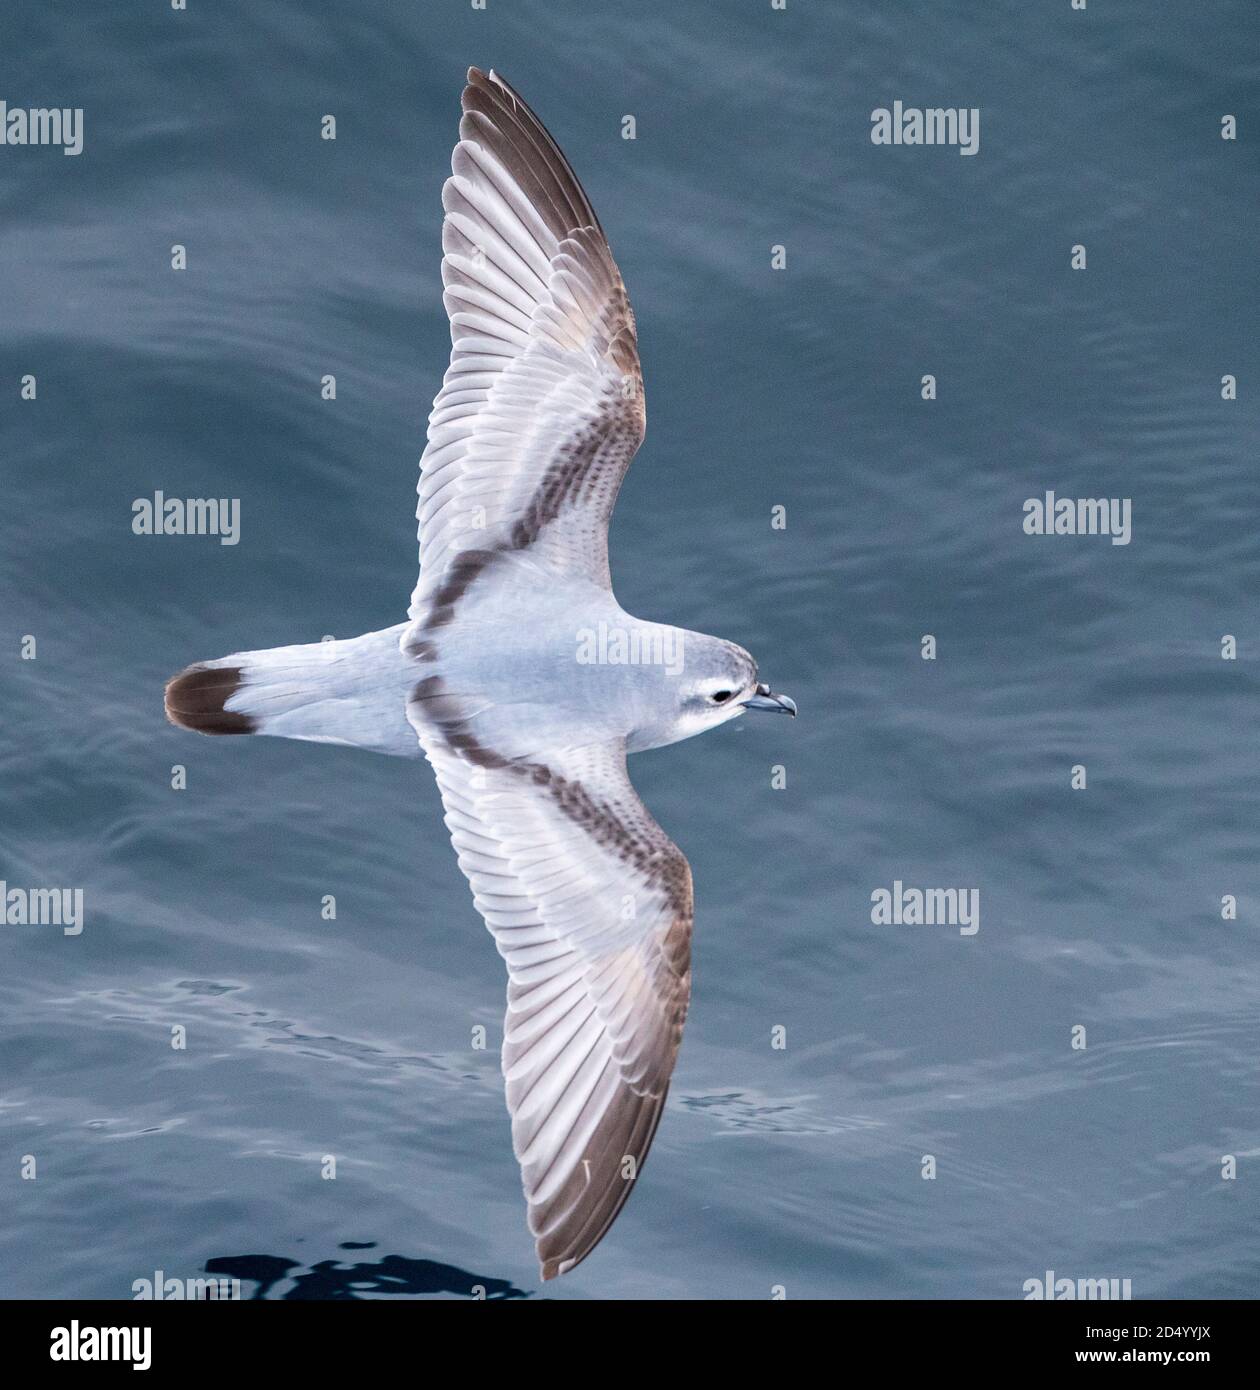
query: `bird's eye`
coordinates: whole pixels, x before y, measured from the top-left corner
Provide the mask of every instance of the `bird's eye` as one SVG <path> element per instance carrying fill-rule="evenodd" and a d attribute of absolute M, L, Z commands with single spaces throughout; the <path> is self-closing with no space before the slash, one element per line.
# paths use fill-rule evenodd
<path fill-rule="evenodd" d="M 729 690 L 719 690 L 712 695 L 712 700 L 716 703 L 721 704 L 728 700 L 731 696 L 733 692 Z"/>

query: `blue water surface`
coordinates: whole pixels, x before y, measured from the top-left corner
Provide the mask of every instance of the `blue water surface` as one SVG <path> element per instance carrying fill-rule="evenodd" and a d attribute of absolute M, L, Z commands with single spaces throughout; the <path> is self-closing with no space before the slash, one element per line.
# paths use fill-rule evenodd
<path fill-rule="evenodd" d="M 135 1279 L 227 1269 L 267 1297 L 470 1295 L 593 1298 L 1021 1297 L 1030 1277 L 1128 1277 L 1135 1297 L 1255 1296 L 1260 1270 L 1258 581 L 1257 8 L 1248 0 L 1037 3 L 605 0 L 385 0 L 10 5 L 0 22 L 0 100 L 84 108 L 84 152 L 0 147 L 0 879 L 84 889 L 85 930 L 0 926 L 0 1295 L 129 1299 Z M 599 210 L 636 307 L 648 397 L 649 437 L 624 486 L 611 537 L 618 596 L 629 611 L 740 641 L 801 718 L 746 720 L 631 763 L 639 792 L 692 862 L 697 894 L 693 1002 L 669 1104 L 640 1187 L 600 1249 L 570 1277 L 539 1284 L 497 1071 L 504 973 L 453 857 L 427 765 L 274 739 L 196 739 L 163 722 L 162 682 L 190 660 L 398 623 L 415 579 L 414 472 L 450 343 L 439 290 L 441 197 L 468 64 L 501 69 L 553 129 Z M 872 145 L 871 111 L 892 104 L 980 108 L 980 151 Z M 240 498 L 241 543 L 132 534 L 133 500 L 166 496 Z M 1131 499 L 1132 541 L 1024 534 L 1023 503 L 1045 494 Z M 871 922 L 871 893 L 894 884 L 978 889 L 981 929 Z"/>

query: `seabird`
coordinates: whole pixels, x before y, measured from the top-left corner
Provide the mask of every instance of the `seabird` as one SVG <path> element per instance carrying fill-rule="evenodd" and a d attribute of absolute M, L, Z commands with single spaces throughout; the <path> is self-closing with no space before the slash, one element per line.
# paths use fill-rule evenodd
<path fill-rule="evenodd" d="M 689 862 L 651 816 L 628 779 L 626 754 L 680 741 L 755 709 L 796 714 L 795 703 L 758 682 L 756 663 L 743 648 L 719 638 L 632 618 L 613 598 L 606 545 L 610 518 L 623 475 L 645 435 L 644 397 L 634 317 L 599 220 L 562 152 L 532 111 L 502 77 L 472 68 L 463 95 L 460 134 L 443 194 L 442 276 L 453 344 L 449 366 L 429 419 L 417 507 L 421 566 L 406 622 L 353 639 L 239 653 L 188 667 L 165 687 L 169 720 L 201 734 L 270 734 L 428 759 L 436 775 L 457 859 L 509 971 L 502 1063 L 512 1132 L 543 1280 L 570 1271 L 595 1248 L 630 1195 L 661 1117 L 688 1007 L 693 900 Z M 594 661 L 582 635 L 602 633 Z"/>

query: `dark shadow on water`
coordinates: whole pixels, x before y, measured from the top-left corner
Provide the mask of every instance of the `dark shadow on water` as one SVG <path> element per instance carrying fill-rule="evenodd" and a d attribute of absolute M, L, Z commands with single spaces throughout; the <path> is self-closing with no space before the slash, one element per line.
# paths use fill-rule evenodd
<path fill-rule="evenodd" d="M 250 1254 L 212 1258 L 206 1262 L 205 1273 L 255 1284 L 251 1299 L 265 1299 L 271 1296 L 286 1300 L 356 1300 L 367 1295 L 396 1295 L 413 1296 L 444 1293 L 495 1300 L 530 1297 L 528 1293 L 515 1287 L 510 1281 L 472 1274 L 456 1267 L 430 1260 L 388 1255 L 376 1262 L 347 1264 L 334 1260 L 321 1261 L 307 1267 L 296 1261 L 272 1255 Z M 374 1249 L 374 1242 L 345 1242 L 339 1247 L 344 1250 Z M 287 1282 L 290 1286 L 281 1293 L 271 1293 Z"/>

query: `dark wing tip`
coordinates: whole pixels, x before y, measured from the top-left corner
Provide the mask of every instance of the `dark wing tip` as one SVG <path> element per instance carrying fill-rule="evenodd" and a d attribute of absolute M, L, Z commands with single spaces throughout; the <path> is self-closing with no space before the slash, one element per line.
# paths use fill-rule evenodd
<path fill-rule="evenodd" d="M 242 687 L 242 672 L 240 667 L 216 667 L 197 664 L 189 667 L 168 681 L 165 690 L 165 710 L 168 720 L 175 725 L 208 735 L 250 734 L 256 731 L 255 721 L 247 715 L 225 709 L 226 702 Z"/>
<path fill-rule="evenodd" d="M 543 1282 L 571 1272 L 595 1250 L 614 1222 L 637 1183 L 663 1113 L 668 1086 L 658 1096 L 627 1093 L 614 1114 L 613 1124 L 625 1126 L 619 1142 L 592 1162 L 593 1179 L 546 1232 L 536 1236 L 536 1250 Z M 632 1176 L 626 1176 L 621 1167 L 625 1159 L 631 1157 L 636 1161 Z M 563 1192 L 559 1200 L 562 1207 L 566 1204 Z"/>
<path fill-rule="evenodd" d="M 493 68 L 488 71 L 484 71 L 472 65 L 467 71 L 465 88 L 462 99 L 464 110 L 468 111 L 470 98 L 477 92 L 516 95 Z"/>
<path fill-rule="evenodd" d="M 481 128 L 492 152 L 518 179 L 523 178 L 526 192 L 554 233 L 561 239 L 579 227 L 594 227 L 603 238 L 604 232 L 583 187 L 556 141 L 522 96 L 502 75 L 492 68 L 487 73 L 470 66 L 461 100 L 465 119 L 479 116 L 491 126 Z"/>

